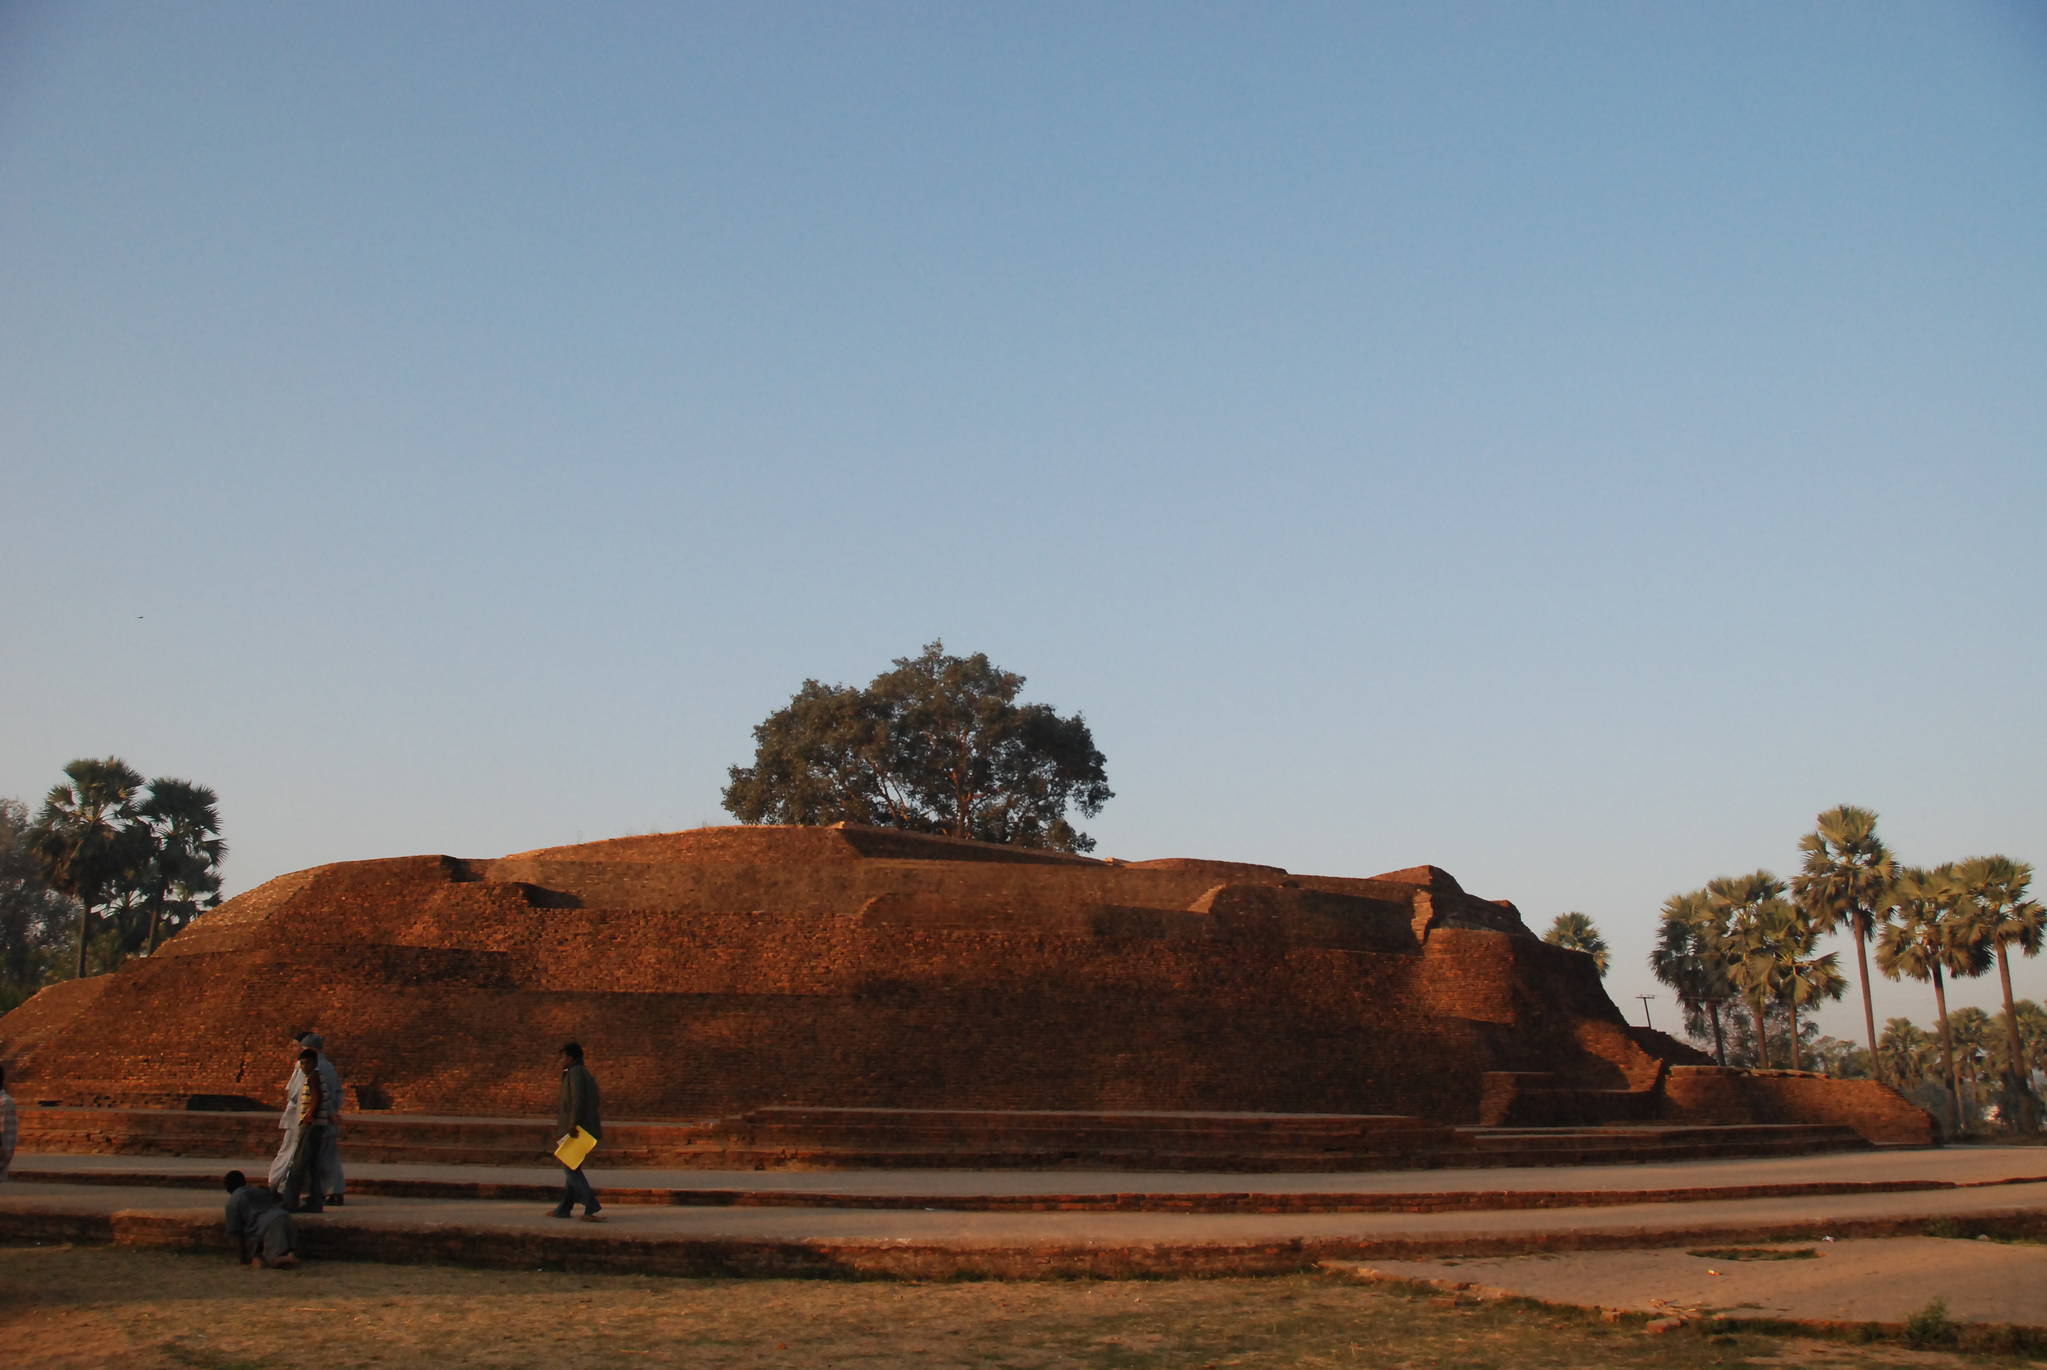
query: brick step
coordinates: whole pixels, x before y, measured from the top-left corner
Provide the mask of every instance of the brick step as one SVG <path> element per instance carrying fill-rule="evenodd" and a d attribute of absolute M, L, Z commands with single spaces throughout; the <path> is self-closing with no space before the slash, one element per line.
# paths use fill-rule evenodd
<path fill-rule="evenodd" d="M 1867 1146 L 1858 1132 L 1844 1126 L 1817 1124 L 1589 1129 L 1460 1129 L 1468 1143 L 1485 1150 L 1502 1150 L 1524 1146 L 1549 1147 L 1568 1145 L 1587 1150 L 1627 1150 L 1649 1145 L 1674 1144 L 1705 1140 L 1728 1146 L 1836 1143 L 1852 1146 Z"/>
<path fill-rule="evenodd" d="M 1484 1127 L 1458 1126 L 1455 1130 L 1461 1133 L 1501 1136 L 1529 1135 L 1550 1136 L 1568 1135 L 1642 1137 L 1707 1133 L 1729 1136 L 1778 1136 L 1809 1132 L 1854 1131 L 1849 1125 L 1828 1122 L 1706 1124 L 1661 1121 L 1655 1122 L 1557 1126 L 1512 1125 Z"/>
<path fill-rule="evenodd" d="M 275 1149 L 280 1134 L 275 1111 L 249 1112 L 67 1108 L 32 1108 L 19 1111 L 22 1146 L 31 1151 L 118 1154 L 177 1154 L 164 1148 L 234 1143 L 238 1151 Z M 351 1149 L 361 1146 L 427 1147 L 461 1145 L 530 1153 L 551 1132 L 551 1119 L 470 1119 L 375 1113 L 346 1114 L 343 1129 Z M 720 1135 L 702 1123 L 619 1123 L 607 1127 L 608 1139 L 624 1147 L 646 1147 L 664 1151 L 688 1146 L 720 1144 Z"/>
<path fill-rule="evenodd" d="M 805 1126 L 749 1126 L 744 1119 L 718 1123 L 619 1122 L 607 1128 L 602 1164 L 607 1168 L 740 1169 L 1110 1169 L 1236 1172 L 1332 1172 L 1395 1169 L 1613 1163 L 1783 1154 L 1867 1147 L 1860 1135 L 1843 1126 L 1803 1125 L 1446 1128 L 1398 1118 L 1339 1119 L 1320 1115 L 1112 1115 L 819 1109 L 782 1111 Z M 21 1111 L 24 1152 L 118 1155 L 269 1156 L 280 1140 L 274 1113 L 35 1108 Z M 481 1119 L 356 1113 L 344 1128 L 345 1154 L 369 1163 L 520 1166 L 545 1162 L 548 1119 Z M 818 1125 L 829 1119 L 848 1124 L 835 1130 Z M 1170 1121 L 1163 1132 L 1149 1126 L 1162 1117 Z"/>
<path fill-rule="evenodd" d="M 725 1122 L 726 1126 L 783 1125 L 825 1127 L 834 1130 L 858 1126 L 895 1126 L 962 1129 L 1081 1128 L 1160 1135 L 1176 1133 L 1251 1135 L 1350 1135 L 1396 1131 L 1437 1131 L 1441 1126 L 1413 1116 L 1197 1112 L 883 1109 L 806 1107 L 779 1105 L 756 1109 Z"/>
<path fill-rule="evenodd" d="M 1117 1150 L 1146 1145 L 1181 1150 L 1257 1150 L 1278 1154 L 1318 1155 L 1354 1151 L 1410 1151 L 1446 1144 L 1451 1138 L 1446 1128 L 1400 1134 L 1296 1137 L 1273 1135 L 1204 1134 L 1180 1132 L 1155 1134 L 1115 1130 L 1040 1128 L 964 1129 L 858 1126 L 835 1130 L 775 1127 L 736 1127 L 727 1134 L 732 1144 L 756 1147 L 784 1147 L 876 1145 L 927 1148 L 954 1146 L 976 1149 L 1102 1149 Z"/>
<path fill-rule="evenodd" d="M 1807 1142 L 1724 1144 L 1707 1141 L 1646 1144 L 1623 1151 L 1582 1149 L 1563 1145 L 1549 1147 L 1469 1153 L 1467 1158 L 1444 1162 L 1449 1165 L 1500 1168 L 1687 1161 L 1813 1154 L 1817 1152 L 1869 1149 L 1859 1137 L 1853 1141 L 1822 1144 Z"/>
<path fill-rule="evenodd" d="M 1246 1155 L 1310 1164 L 1408 1153 L 1451 1143 L 1450 1130 L 1413 1117 L 1188 1113 L 1023 1112 L 797 1108 L 779 1107 L 753 1111 L 723 1125 L 734 1148 L 813 1151 L 1012 1153 L 1070 1161 L 1077 1155 L 1109 1156 L 1138 1149 L 1152 1155 L 1182 1157 L 1175 1166 L 1197 1154 L 1219 1159 Z"/>
<path fill-rule="evenodd" d="M 981 1150 L 893 1148 L 889 1149 L 823 1148 L 760 1150 L 737 1148 L 701 1168 L 788 1170 L 941 1169 L 996 1170 L 1107 1170 L 1224 1173 L 1331 1173 L 1418 1168 L 1416 1154 L 1392 1152 L 1310 1155 L 1214 1151 L 1176 1152 L 1145 1149 L 1125 1151 Z"/>
<path fill-rule="evenodd" d="M 1514 1101 L 1507 1120 L 1511 1125 L 1534 1126 L 1579 1126 L 1602 1123 L 1622 1124 L 1648 1122 L 1658 1117 L 1664 1101 L 1654 1092 L 1534 1088 L 1521 1091 Z"/>
<path fill-rule="evenodd" d="M 1849 1148 L 1804 1148 L 1777 1150 L 1749 1148 L 1719 1148 L 1703 1146 L 1676 1146 L 1631 1153 L 1587 1153 L 1564 1150 L 1518 1154 L 1506 1153 L 1460 1158 L 1445 1162 L 1444 1168 L 1471 1169 L 1506 1169 L 1663 1164 L 1718 1160 L 1759 1159 L 1775 1156 L 1809 1155 L 1831 1150 L 1845 1150 Z"/>
<path fill-rule="evenodd" d="M 1806 1181 L 1710 1187 L 1568 1190 L 1443 1190 L 1424 1192 L 1260 1192 L 870 1193 L 775 1189 L 640 1187 L 606 1182 L 598 1176 L 606 1205 L 749 1208 L 754 1207 L 896 1211 L 1257 1213 L 1414 1213 L 1604 1207 L 1642 1203 L 1682 1203 L 1765 1198 L 1929 1191 L 1956 1187 L 1938 1180 Z M 561 1193 L 559 1183 L 539 1180 L 467 1180 L 442 1177 L 364 1176 L 349 1181 L 350 1196 L 422 1199 L 553 1201 Z M 32 1161 L 13 1175 L 18 1181 L 106 1186 L 145 1186 L 215 1192 L 219 1181 L 210 1173 L 148 1171 L 144 1169 L 85 1172 L 37 1169 Z"/>

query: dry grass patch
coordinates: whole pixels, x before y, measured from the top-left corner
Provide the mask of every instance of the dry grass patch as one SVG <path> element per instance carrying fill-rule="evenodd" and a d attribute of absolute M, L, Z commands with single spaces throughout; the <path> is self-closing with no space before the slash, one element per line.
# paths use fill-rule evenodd
<path fill-rule="evenodd" d="M 1901 1357 L 1897 1348 L 1826 1345 L 1755 1335 L 1645 1334 L 1636 1323 L 1610 1324 L 1553 1311 L 1422 1297 L 1318 1278 L 1044 1283 L 912 1283 L 680 1279 L 319 1262 L 295 1272 L 255 1272 L 218 1258 L 101 1248 L 0 1247 L 0 1342 L 7 1364 L 66 1370 L 119 1366 L 119 1370 L 356 1370 L 360 1367 L 579 1367 L 690 1365 L 695 1370 L 754 1370 L 769 1367 L 966 1367 L 983 1370 L 1323 1367 L 1536 1370 L 1546 1367 L 1686 1367 L 1801 1364 L 1946 1366 L 1996 1363 L 1955 1355 Z"/>

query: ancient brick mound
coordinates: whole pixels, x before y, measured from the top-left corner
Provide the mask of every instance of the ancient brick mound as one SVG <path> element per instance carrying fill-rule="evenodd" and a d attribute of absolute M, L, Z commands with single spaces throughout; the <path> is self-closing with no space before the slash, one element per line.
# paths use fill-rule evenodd
<path fill-rule="evenodd" d="M 0 1020 L 0 1050 L 17 1100 L 172 1109 L 278 1098 L 289 1031 L 318 1028 L 350 1081 L 352 1108 L 482 1117 L 550 1114 L 554 1098 L 553 1047 L 571 1037 L 585 1043 L 614 1118 L 701 1120 L 766 1107 L 1391 1114 L 1443 1123 L 1625 1122 L 1672 1115 L 1665 1062 L 1631 1035 L 1587 957 L 1537 941 L 1510 903 L 1478 900 L 1433 866 L 1362 879 L 1293 875 L 1273 867 L 1192 859 L 1121 863 L 843 825 L 830 828 L 732 827 L 601 841 L 484 860 L 423 856 L 325 866 L 279 878 L 202 917 L 153 956 L 105 976 L 51 987 Z M 1760 1094 L 1732 1080 L 1694 1083 L 1695 1122 L 1854 1122 L 1823 1101 L 1825 1081 Z"/>

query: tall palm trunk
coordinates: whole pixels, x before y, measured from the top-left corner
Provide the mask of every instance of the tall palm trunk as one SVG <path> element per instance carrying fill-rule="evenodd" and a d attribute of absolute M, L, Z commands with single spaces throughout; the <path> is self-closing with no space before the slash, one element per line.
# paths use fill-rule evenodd
<path fill-rule="evenodd" d="M 79 912 L 77 926 L 76 965 L 75 978 L 82 980 L 87 977 L 87 952 L 90 933 L 92 910 L 91 899 L 82 895 L 79 899 Z"/>
<path fill-rule="evenodd" d="M 1867 945 L 1874 931 L 1866 917 L 1857 917 L 1851 924 L 1855 945 L 1859 982 L 1865 1019 L 1865 1026 L 1872 1077 L 1881 1083 L 1883 1076 L 1877 1049 L 1878 1040 L 1874 1022 Z"/>
<path fill-rule="evenodd" d="M 1723 1030 L 1720 1015 L 1720 1003 L 1716 1000 L 1709 1004 L 1709 1015 L 1714 1037 L 1715 1049 L 1714 1055 L 1716 1065 L 1726 1066 Z"/>
<path fill-rule="evenodd" d="M 1943 1072 L 1947 1085 L 1952 1137 L 1961 1136 L 1960 1094 L 1958 1077 L 1955 1072 L 1952 1035 L 1945 999 L 1943 974 L 1937 960 L 1932 967 L 1932 982 L 1936 996 L 1942 1046 Z"/>
<path fill-rule="evenodd" d="M 1798 1007 L 1794 991 L 1786 996 L 1786 1002 L 1790 1017 L 1790 1046 L 1791 1070 L 1796 1071 L 1802 1070 L 1802 1058 L 1800 1049 Z"/>
<path fill-rule="evenodd" d="M 2038 1131 L 2040 1124 L 2038 1102 L 2031 1091 L 2017 1021 L 2009 967 L 2010 943 L 2003 943 L 1998 946 L 1998 965 L 2008 1037 L 2008 1050 L 2005 1089 L 2007 1107 L 2014 1108 L 2017 1116 L 2011 1120 L 2021 1132 L 2030 1134 Z"/>
<path fill-rule="evenodd" d="M 1760 997 L 1751 995 L 1748 1000 L 1751 1009 L 1757 1041 L 1758 1069 L 1770 1069 L 1770 1060 L 1765 1023 L 1765 1016 Z"/>
<path fill-rule="evenodd" d="M 159 861 L 155 865 L 154 879 L 147 895 L 148 920 L 146 925 L 145 954 L 153 953 L 157 946 L 161 917 L 168 898 L 168 881 L 163 878 L 162 869 L 163 862 Z"/>

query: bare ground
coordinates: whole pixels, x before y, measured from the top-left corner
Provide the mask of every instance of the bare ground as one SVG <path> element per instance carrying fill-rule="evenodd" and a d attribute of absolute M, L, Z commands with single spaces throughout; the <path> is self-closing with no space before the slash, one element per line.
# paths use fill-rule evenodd
<path fill-rule="evenodd" d="M 1916 1237 L 1683 1249 L 1590 1251 L 1494 1258 L 1359 1262 L 1360 1266 L 1389 1278 L 1486 1289 L 1556 1303 L 1666 1315 L 1709 1314 L 1823 1321 L 1901 1323 L 1937 1298 L 1956 1322 L 2037 1326 L 2047 1322 L 2047 1245 Z"/>
<path fill-rule="evenodd" d="M 685 1365 L 712 1370 L 826 1366 L 1052 1370 L 1065 1367 L 1374 1367 L 1473 1367 L 1912 1366 L 2015 1365 L 2023 1362 L 1878 1346 L 1687 1330 L 1654 1336 L 1639 1324 L 1365 1287 L 1330 1278 L 949 1284 L 695 1280 L 320 1262 L 292 1272 L 257 1272 L 214 1257 L 91 1247 L 0 1247 L 0 1365 L 68 1370 L 206 1367 L 210 1370 L 353 1370 L 357 1367 L 569 1367 Z"/>

